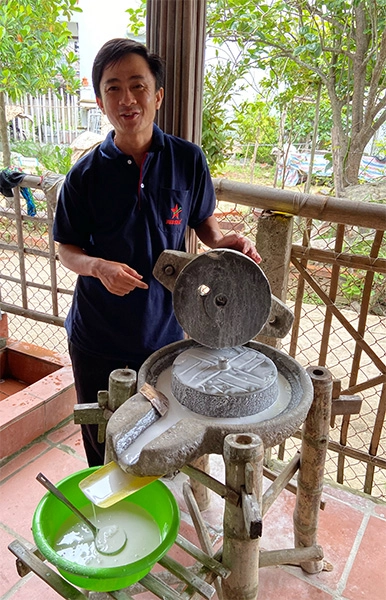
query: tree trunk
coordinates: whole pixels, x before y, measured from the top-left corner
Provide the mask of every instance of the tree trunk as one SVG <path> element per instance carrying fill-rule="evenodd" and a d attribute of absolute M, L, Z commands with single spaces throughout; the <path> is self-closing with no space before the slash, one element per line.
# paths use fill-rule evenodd
<path fill-rule="evenodd" d="M 259 145 L 260 128 L 258 128 L 256 134 L 254 147 L 253 154 L 250 165 L 250 182 L 252 185 L 254 178 L 254 170 L 256 162 L 257 152 Z"/>
<path fill-rule="evenodd" d="M 358 185 L 358 178 L 360 171 L 361 161 L 364 149 L 365 148 L 360 147 L 352 142 L 348 153 L 344 170 L 344 186 L 353 185 Z"/>
<path fill-rule="evenodd" d="M 312 140 L 310 156 L 310 161 L 308 173 L 304 191 L 308 194 L 311 188 L 312 174 L 315 156 L 317 137 L 319 122 L 320 104 L 322 87 L 322 83 L 320 81 L 317 90 L 317 95 L 315 105 L 315 113 L 314 126 Z"/>
<path fill-rule="evenodd" d="M 9 167 L 11 163 L 11 154 L 9 142 L 8 131 L 8 125 L 6 117 L 5 100 L 4 93 L 0 91 L 0 135 L 1 147 L 3 155 L 3 168 Z"/>
<path fill-rule="evenodd" d="M 334 125 L 332 128 L 332 154 L 333 168 L 334 180 L 335 196 L 339 198 L 343 195 L 344 183 L 343 171 L 344 159 L 344 150 L 342 146 L 340 133 L 339 128 Z"/>

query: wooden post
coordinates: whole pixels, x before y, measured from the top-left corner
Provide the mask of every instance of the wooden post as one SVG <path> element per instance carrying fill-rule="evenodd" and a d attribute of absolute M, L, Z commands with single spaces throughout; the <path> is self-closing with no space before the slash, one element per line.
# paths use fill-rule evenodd
<path fill-rule="evenodd" d="M 256 246 L 262 258 L 261 267 L 267 277 L 270 284 L 272 294 L 284 302 L 286 302 L 291 252 L 292 243 L 293 217 L 287 214 L 277 213 L 265 210 L 258 220 L 256 238 Z M 269 345 L 273 347 L 280 347 L 280 341 L 275 338 L 269 338 L 265 336 L 257 336 L 258 341 Z"/>
<path fill-rule="evenodd" d="M 156 118 L 156 122 L 165 133 L 172 134 L 200 145 L 202 133 L 202 118 L 204 67 L 206 28 L 206 0 L 191 0 L 183 2 L 179 0 L 147 0 L 147 15 L 146 19 L 147 45 L 150 50 L 159 54 L 165 61 L 165 98 Z M 197 238 L 194 230 L 188 228 L 185 243 L 188 252 L 197 253 Z"/>
<path fill-rule="evenodd" d="M 223 562 L 224 566 L 230 569 L 231 573 L 228 578 L 222 581 L 223 600 L 256 600 L 258 591 L 259 543 L 259 538 L 251 539 L 250 535 L 252 528 L 246 526 L 247 507 L 237 506 L 226 500 L 224 514 Z M 261 505 L 262 491 L 262 480 L 264 448 L 261 439 L 256 434 L 229 434 L 224 441 L 224 457 L 226 472 L 226 485 L 241 495 L 248 495 L 255 498 L 257 506 Z"/>
<path fill-rule="evenodd" d="M 314 399 L 302 429 L 302 441 L 300 465 L 297 482 L 297 494 L 294 515 L 294 534 L 296 547 L 308 547 L 316 545 L 319 512 L 323 483 L 325 462 L 329 435 L 329 427 L 331 415 L 332 393 L 333 384 L 330 372 L 325 367 L 309 367 L 307 371 L 312 381 L 314 388 Z M 299 563 L 302 569 L 309 573 L 317 573 L 323 569 L 323 560 L 312 560 Z"/>

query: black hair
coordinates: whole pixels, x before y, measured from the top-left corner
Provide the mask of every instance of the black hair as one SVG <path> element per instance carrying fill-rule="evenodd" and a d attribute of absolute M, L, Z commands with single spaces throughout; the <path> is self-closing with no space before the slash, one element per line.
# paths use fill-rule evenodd
<path fill-rule="evenodd" d="M 156 91 L 163 87 L 164 81 L 164 63 L 160 56 L 150 53 L 145 45 L 127 38 L 114 38 L 105 43 L 98 52 L 94 60 L 92 72 L 92 81 L 95 94 L 97 98 L 101 98 L 100 84 L 104 71 L 106 68 L 119 62 L 122 58 L 131 53 L 137 54 L 143 57 L 146 61 L 155 79 Z"/>

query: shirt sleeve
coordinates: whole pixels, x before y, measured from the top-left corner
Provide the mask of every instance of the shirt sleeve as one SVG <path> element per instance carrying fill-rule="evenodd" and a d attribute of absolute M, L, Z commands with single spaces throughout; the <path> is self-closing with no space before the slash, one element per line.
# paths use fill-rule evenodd
<path fill-rule="evenodd" d="M 81 172 L 78 165 L 75 165 L 66 177 L 61 189 L 55 214 L 53 232 L 55 241 L 65 244 L 71 244 L 79 247 L 84 248 L 89 244 L 91 225 L 87 206 L 86 177 L 83 171 Z"/>

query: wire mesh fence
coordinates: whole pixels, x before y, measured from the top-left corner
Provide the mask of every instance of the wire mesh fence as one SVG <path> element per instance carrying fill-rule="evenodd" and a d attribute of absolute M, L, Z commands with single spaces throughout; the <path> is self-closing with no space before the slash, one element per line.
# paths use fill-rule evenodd
<path fill-rule="evenodd" d="M 296 326 L 282 343 L 282 347 L 304 366 L 321 365 L 329 368 L 334 379 L 341 380 L 341 394 L 360 394 L 363 404 L 359 414 L 334 417 L 332 421 L 326 475 L 332 480 L 386 501 L 386 433 L 384 424 L 386 407 L 386 260 L 385 219 L 379 219 L 379 229 L 294 217 L 292 257 L 286 302 L 294 309 Z M 70 305 L 76 276 L 61 266 L 56 257 L 56 248 L 52 238 L 53 200 L 44 193 L 40 179 L 35 177 L 36 187 L 31 186 L 36 207 L 36 215 L 31 217 L 17 187 L 12 198 L 0 197 L 0 261 L 1 311 L 8 313 L 10 338 L 30 342 L 63 353 L 68 349 L 63 323 Z M 261 209 L 243 204 L 219 202 L 216 213 L 224 233 L 239 232 L 255 240 Z M 296 436 L 271 452 L 274 459 L 287 460 L 300 444 Z"/>

